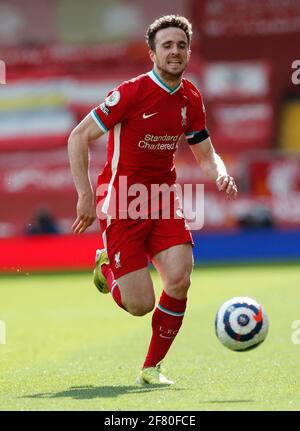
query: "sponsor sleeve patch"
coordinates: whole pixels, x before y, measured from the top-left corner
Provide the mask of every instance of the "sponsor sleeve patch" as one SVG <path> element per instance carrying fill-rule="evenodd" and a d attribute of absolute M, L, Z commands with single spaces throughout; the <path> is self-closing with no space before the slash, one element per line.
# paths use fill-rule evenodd
<path fill-rule="evenodd" d="M 117 105 L 120 99 L 120 92 L 118 90 L 114 90 L 112 94 L 107 97 L 106 98 L 104 102 L 106 106 L 111 107 Z"/>
<path fill-rule="evenodd" d="M 110 111 L 107 107 L 104 102 L 100 105 L 101 112 L 102 111 L 107 117 L 110 113 Z"/>

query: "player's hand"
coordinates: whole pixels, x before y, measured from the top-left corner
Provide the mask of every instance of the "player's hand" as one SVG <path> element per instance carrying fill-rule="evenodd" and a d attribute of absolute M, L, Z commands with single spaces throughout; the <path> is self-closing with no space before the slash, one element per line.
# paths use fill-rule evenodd
<path fill-rule="evenodd" d="M 80 234 L 84 232 L 94 221 L 96 217 L 96 212 L 93 195 L 90 196 L 80 197 L 79 196 L 77 204 L 77 217 L 75 221 L 72 226 L 73 233 Z"/>
<path fill-rule="evenodd" d="M 236 199 L 238 193 L 237 186 L 236 186 L 234 178 L 229 175 L 221 175 L 217 178 L 216 183 L 217 186 L 219 191 L 223 191 L 225 194 L 227 199 Z"/>

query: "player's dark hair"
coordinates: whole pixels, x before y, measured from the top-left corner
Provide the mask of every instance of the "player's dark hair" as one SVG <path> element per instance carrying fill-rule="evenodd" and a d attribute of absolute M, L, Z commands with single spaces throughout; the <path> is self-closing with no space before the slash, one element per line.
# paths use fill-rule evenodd
<path fill-rule="evenodd" d="M 166 15 L 157 19 L 151 24 L 149 26 L 146 33 L 146 38 L 148 46 L 152 51 L 155 51 L 155 37 L 157 32 L 162 29 L 173 27 L 179 28 L 184 31 L 187 37 L 189 46 L 192 36 L 192 24 L 188 20 L 188 19 L 182 16 L 176 15 Z"/>

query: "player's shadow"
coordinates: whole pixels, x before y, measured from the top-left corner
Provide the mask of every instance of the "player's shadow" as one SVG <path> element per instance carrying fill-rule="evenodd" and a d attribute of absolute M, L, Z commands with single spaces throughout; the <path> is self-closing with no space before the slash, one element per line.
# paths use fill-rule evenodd
<path fill-rule="evenodd" d="M 42 393 L 29 395 L 20 397 L 21 398 L 70 398 L 79 400 L 83 399 L 104 398 L 108 398 L 117 397 L 122 395 L 129 394 L 145 393 L 163 389 L 167 388 L 171 389 L 169 385 L 162 385 L 158 386 L 149 384 L 150 385 L 140 387 L 136 386 L 79 386 L 71 387 L 67 390 L 54 393 Z M 183 390 L 178 388 L 173 388 L 170 390 Z"/>

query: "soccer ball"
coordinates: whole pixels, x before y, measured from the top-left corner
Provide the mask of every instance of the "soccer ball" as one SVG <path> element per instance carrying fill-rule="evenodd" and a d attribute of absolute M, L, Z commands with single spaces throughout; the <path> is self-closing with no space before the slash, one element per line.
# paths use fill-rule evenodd
<path fill-rule="evenodd" d="M 261 344 L 265 339 L 267 335 L 269 325 L 267 316 L 262 306 L 255 301 L 255 300 L 248 297 L 235 297 L 225 302 L 219 309 L 216 315 L 215 326 L 216 335 L 221 343 L 228 348 L 235 351 L 246 351 L 254 348 Z"/>

